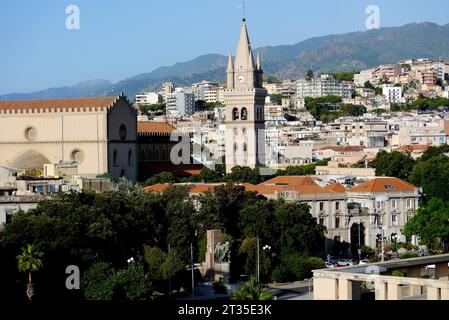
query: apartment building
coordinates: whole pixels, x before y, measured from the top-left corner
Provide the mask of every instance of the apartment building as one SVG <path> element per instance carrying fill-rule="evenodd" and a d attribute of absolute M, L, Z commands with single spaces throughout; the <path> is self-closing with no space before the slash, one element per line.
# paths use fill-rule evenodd
<path fill-rule="evenodd" d="M 161 102 L 161 98 L 162 98 L 160 94 L 155 92 L 141 92 L 143 93 L 138 93 L 135 97 L 135 104 L 139 106 L 142 105 L 149 105 L 156 104 L 160 102 Z"/>
<path fill-rule="evenodd" d="M 298 100 L 307 97 L 317 98 L 332 95 L 338 96 L 344 99 L 348 99 L 352 97 L 353 91 L 352 85 L 346 82 L 337 81 L 333 76 L 329 75 L 322 75 L 318 78 L 308 80 L 303 79 L 296 82 L 296 93 L 295 98 Z"/>
<path fill-rule="evenodd" d="M 166 100 L 167 104 L 166 109 L 167 114 L 184 116 L 189 116 L 195 112 L 195 95 L 191 93 L 184 92 L 178 91 L 179 92 L 172 93 L 167 95 Z"/>

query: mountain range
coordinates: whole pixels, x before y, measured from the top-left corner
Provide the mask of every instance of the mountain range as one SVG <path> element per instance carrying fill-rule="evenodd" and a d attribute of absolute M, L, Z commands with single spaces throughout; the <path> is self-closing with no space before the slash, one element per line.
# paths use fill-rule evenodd
<path fill-rule="evenodd" d="M 400 27 L 391 27 L 368 31 L 318 37 L 311 38 L 293 45 L 268 46 L 255 49 L 255 53 L 260 52 L 264 73 L 282 79 L 296 79 L 302 77 L 308 69 L 313 69 L 315 73 L 361 70 L 387 63 L 394 63 L 404 59 L 417 58 L 444 59 L 449 61 L 449 24 L 443 26 L 429 22 L 407 24 Z M 177 63 L 169 67 L 160 67 L 149 73 L 143 73 L 114 83 L 101 79 L 87 81 L 76 85 L 50 89 L 29 93 L 20 93 L 8 94 L 0 96 L 0 100 L 62 98 L 117 95 L 122 91 L 132 100 L 135 94 L 141 91 L 157 91 L 164 80 L 173 82 L 178 86 L 184 86 L 207 79 L 213 81 L 224 82 L 227 57 L 219 54 L 207 54 L 186 62 Z"/>

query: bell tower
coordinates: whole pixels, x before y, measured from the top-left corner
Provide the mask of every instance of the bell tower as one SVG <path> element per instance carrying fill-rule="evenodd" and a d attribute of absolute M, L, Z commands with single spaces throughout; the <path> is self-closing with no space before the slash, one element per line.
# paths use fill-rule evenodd
<path fill-rule="evenodd" d="M 239 40 L 234 61 L 230 52 L 229 57 L 227 71 L 227 87 L 224 93 L 224 97 L 226 109 L 226 138 L 225 136 L 226 171 L 230 172 L 233 167 L 238 166 L 247 166 L 252 168 L 265 163 L 265 128 L 264 109 L 267 92 L 262 86 L 262 78 L 263 72 L 261 64 L 260 55 L 258 54 L 255 62 L 248 34 L 246 21 L 243 17 Z"/>

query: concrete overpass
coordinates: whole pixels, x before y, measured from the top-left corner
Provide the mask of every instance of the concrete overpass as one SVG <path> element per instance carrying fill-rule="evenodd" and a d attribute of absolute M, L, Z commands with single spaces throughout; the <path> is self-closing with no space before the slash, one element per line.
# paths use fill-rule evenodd
<path fill-rule="evenodd" d="M 448 265 L 449 259 L 449 254 L 444 255 L 432 256 L 390 261 L 370 264 L 345 267 L 316 270 L 313 271 L 314 287 L 314 300 L 360 300 L 362 291 L 374 293 L 375 300 L 399 300 L 406 299 L 449 300 L 449 283 L 448 279 L 449 271 Z M 423 278 L 422 273 L 425 267 L 430 265 L 435 266 L 433 278 Z M 393 271 L 400 271 L 405 276 L 393 276 Z"/>

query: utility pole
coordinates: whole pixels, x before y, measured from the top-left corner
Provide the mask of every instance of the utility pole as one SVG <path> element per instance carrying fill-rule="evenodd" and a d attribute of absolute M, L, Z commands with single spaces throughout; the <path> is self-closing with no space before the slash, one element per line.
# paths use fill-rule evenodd
<path fill-rule="evenodd" d="M 384 262 L 384 230 L 382 225 L 381 228 L 381 261 Z"/>
<path fill-rule="evenodd" d="M 360 219 L 358 226 L 358 237 L 359 247 L 358 249 L 359 261 L 361 261 L 361 229 L 360 231 L 361 225 L 361 221 Z"/>
<path fill-rule="evenodd" d="M 195 294 L 194 277 L 194 271 L 193 254 L 193 247 L 192 242 L 190 247 L 191 255 L 191 268 L 192 284 L 192 295 L 194 298 Z"/>
<path fill-rule="evenodd" d="M 171 251 L 170 244 L 168 244 L 168 292 L 169 297 L 171 294 L 171 262 L 171 257 L 170 253 Z"/>
<path fill-rule="evenodd" d="M 259 284 L 260 280 L 260 262 L 259 245 L 259 238 L 257 238 L 257 281 Z"/>

